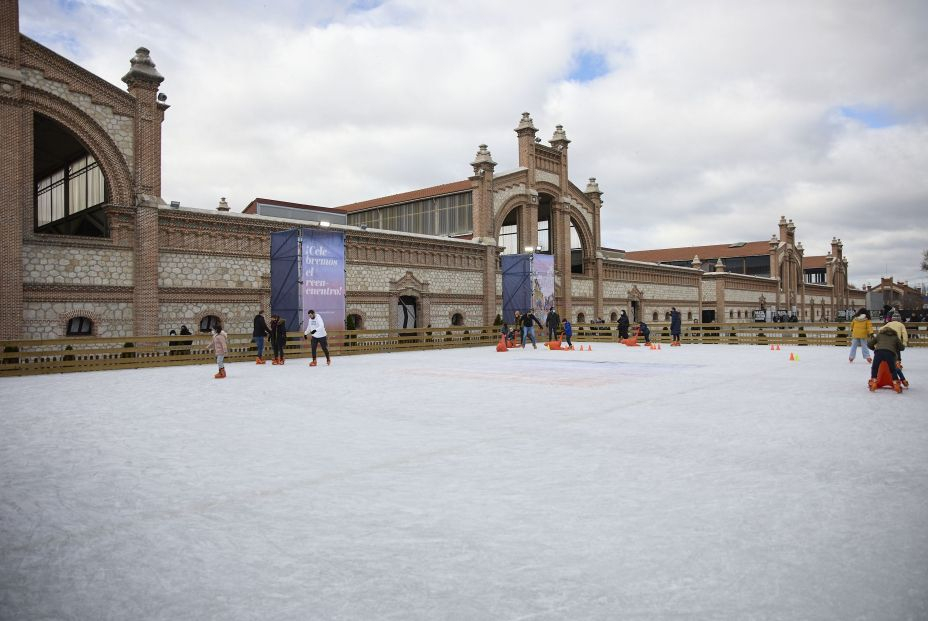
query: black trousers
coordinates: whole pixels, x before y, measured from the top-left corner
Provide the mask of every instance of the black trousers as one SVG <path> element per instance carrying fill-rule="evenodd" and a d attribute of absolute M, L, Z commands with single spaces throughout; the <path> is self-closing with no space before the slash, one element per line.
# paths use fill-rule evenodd
<path fill-rule="evenodd" d="M 317 346 L 321 346 L 322 350 L 326 357 L 326 360 L 330 358 L 328 347 L 327 336 L 322 338 L 311 337 L 311 349 L 312 359 L 315 360 L 317 356 Z"/>
<path fill-rule="evenodd" d="M 871 378 L 875 379 L 877 377 L 880 363 L 884 361 L 887 362 L 891 374 L 892 380 L 897 381 L 900 379 L 896 367 L 896 356 L 894 352 L 887 350 L 880 349 L 874 351 L 873 360 L 871 370 Z"/>
<path fill-rule="evenodd" d="M 273 342 L 274 357 L 280 359 L 284 359 L 284 349 L 285 341 L 282 339 L 275 339 Z"/>

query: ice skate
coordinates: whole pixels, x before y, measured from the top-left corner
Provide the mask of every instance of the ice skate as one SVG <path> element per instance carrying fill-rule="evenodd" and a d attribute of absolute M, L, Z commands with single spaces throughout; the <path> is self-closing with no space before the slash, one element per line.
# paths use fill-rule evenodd
<path fill-rule="evenodd" d="M 262 365 L 266 364 L 266 362 L 261 356 L 257 357 L 255 363 L 258 365 Z"/>
<path fill-rule="evenodd" d="M 901 379 L 901 384 L 906 388 L 910 387 L 909 386 L 909 383 L 907 379 L 903 379 L 902 381 Z"/>
<path fill-rule="evenodd" d="M 274 358 L 272 362 L 272 365 L 279 365 L 280 363 L 280 359 L 278 358 Z"/>
<path fill-rule="evenodd" d="M 327 358 L 326 362 L 327 366 L 330 366 L 331 364 L 331 359 L 329 358 Z"/>
<path fill-rule="evenodd" d="M 224 368 L 220 368 L 218 372 L 214 376 L 215 379 L 222 379 L 226 377 L 225 369 Z"/>
<path fill-rule="evenodd" d="M 868 385 L 869 389 L 872 393 L 874 391 L 878 388 L 878 384 L 876 378 L 873 378 L 869 380 Z"/>
<path fill-rule="evenodd" d="M 310 367 L 314 367 L 317 366 L 317 362 L 316 360 L 312 360 L 309 365 Z"/>
<path fill-rule="evenodd" d="M 895 380 L 892 384 L 893 389 L 896 393 L 900 393 L 901 395 L 902 390 L 902 386 L 900 382 L 901 381 Z"/>

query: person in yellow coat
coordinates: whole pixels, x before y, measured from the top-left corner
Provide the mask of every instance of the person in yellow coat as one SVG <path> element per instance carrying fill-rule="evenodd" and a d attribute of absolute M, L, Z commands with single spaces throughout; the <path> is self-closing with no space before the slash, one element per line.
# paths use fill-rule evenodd
<path fill-rule="evenodd" d="M 873 332 L 872 322 L 868 312 L 864 309 L 861 309 L 851 322 L 851 347 L 849 355 L 849 362 L 852 363 L 856 360 L 856 354 L 858 347 L 862 348 L 862 354 L 868 363 L 872 363 L 872 358 L 866 342 Z"/>

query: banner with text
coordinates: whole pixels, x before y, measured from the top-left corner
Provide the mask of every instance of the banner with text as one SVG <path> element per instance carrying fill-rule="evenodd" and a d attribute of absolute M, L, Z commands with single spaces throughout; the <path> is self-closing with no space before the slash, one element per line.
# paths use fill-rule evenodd
<path fill-rule="evenodd" d="M 540 321 L 544 322 L 548 309 L 555 306 L 555 287 L 554 256 L 547 254 L 534 254 L 532 262 L 532 309 Z"/>
<path fill-rule="evenodd" d="M 301 287 L 301 297 L 302 315 L 299 329 L 305 330 L 308 310 L 313 309 L 323 320 L 327 330 L 344 330 L 346 312 L 345 297 L 345 251 L 344 236 L 343 232 L 303 228 L 302 233 L 301 256 L 302 254 Z"/>

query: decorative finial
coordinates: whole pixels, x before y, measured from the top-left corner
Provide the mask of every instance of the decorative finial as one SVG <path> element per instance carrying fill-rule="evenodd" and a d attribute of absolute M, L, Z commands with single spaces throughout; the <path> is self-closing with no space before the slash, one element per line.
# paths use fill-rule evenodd
<path fill-rule="evenodd" d="M 217 211 L 223 212 L 227 212 L 230 211 L 230 207 L 226 201 L 226 197 L 221 197 L 221 199 L 217 207 Z"/>
<path fill-rule="evenodd" d="M 136 51 L 135 55 L 130 61 L 131 67 L 129 71 L 121 80 L 130 85 L 135 82 L 149 82 L 158 85 L 165 79 L 157 70 L 155 65 L 150 56 L 149 50 L 144 47 L 139 47 Z"/>

